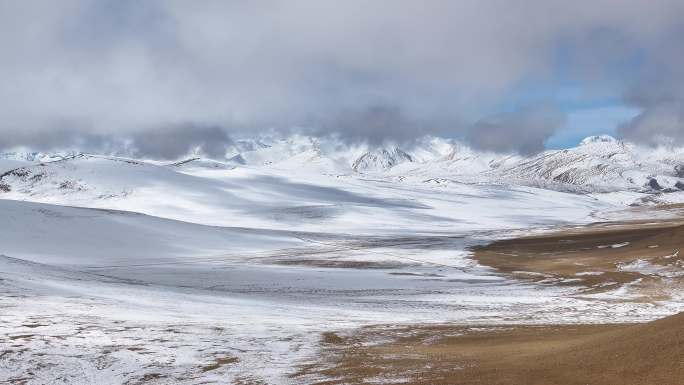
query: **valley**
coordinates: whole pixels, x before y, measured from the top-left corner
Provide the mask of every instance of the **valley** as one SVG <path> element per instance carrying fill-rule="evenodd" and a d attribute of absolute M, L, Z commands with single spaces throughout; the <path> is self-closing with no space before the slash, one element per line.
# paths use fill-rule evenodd
<path fill-rule="evenodd" d="M 239 154 L 242 161 L 194 158 L 173 163 L 80 153 L 49 156 L 5 155 L 0 183 L 7 186 L 0 195 L 3 226 L 0 232 L 1 381 L 12 383 L 163 383 L 186 384 L 231 382 L 241 384 L 372 382 L 408 379 L 430 382 L 420 369 L 424 365 L 411 346 L 425 346 L 427 357 L 443 352 L 444 360 L 435 363 L 457 377 L 462 358 L 450 356 L 451 342 L 461 350 L 461 334 L 494 333 L 502 348 L 522 337 L 554 339 L 549 330 L 568 330 L 569 347 L 575 337 L 585 341 L 615 325 L 647 322 L 683 311 L 679 249 L 682 192 L 648 188 L 648 177 L 630 187 L 612 171 L 576 182 L 570 179 L 551 185 L 545 174 L 513 183 L 494 165 L 514 161 L 516 171 L 530 160 L 503 158 L 476 172 L 474 167 L 448 168 L 464 159 L 434 157 L 441 145 L 405 153 L 412 161 L 382 159 L 396 153 L 379 151 L 355 163 L 349 152 L 342 159 L 304 145 L 292 147 L 294 140 L 259 145 Z M 650 174 L 666 187 L 678 180 L 671 160 L 661 160 Z M 348 356 L 367 357 L 375 369 L 358 373 Z M 488 353 L 479 350 L 470 357 L 484 369 L 497 348 Z M 589 178 L 597 168 L 577 172 Z M 610 163 L 616 156 L 596 157 Z"/>

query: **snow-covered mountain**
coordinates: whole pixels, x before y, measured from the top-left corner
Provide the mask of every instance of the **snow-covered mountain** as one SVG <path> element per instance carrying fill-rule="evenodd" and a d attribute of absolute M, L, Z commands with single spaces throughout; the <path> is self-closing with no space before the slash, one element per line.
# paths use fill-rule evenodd
<path fill-rule="evenodd" d="M 352 170 L 359 172 L 373 172 L 386 171 L 393 167 L 406 162 L 413 162 L 412 156 L 397 147 L 387 149 L 383 148 L 370 151 L 363 154 L 352 163 Z"/>
<path fill-rule="evenodd" d="M 648 193 L 668 193 L 684 190 L 684 148 L 649 148 L 621 141 L 605 135 L 586 138 L 577 147 L 559 150 L 550 150 L 534 155 L 526 156 L 477 151 L 455 140 L 439 138 L 424 138 L 403 146 L 374 147 L 365 144 L 355 145 L 332 138 L 316 138 L 298 135 L 283 139 L 263 138 L 236 141 L 234 146 L 228 149 L 226 159 L 206 159 L 196 156 L 170 163 L 80 154 L 75 152 L 53 154 L 13 152 L 0 155 L 0 191 L 40 195 L 46 192 L 46 181 L 59 194 L 77 190 L 94 190 L 76 168 L 71 175 L 61 175 L 76 163 L 92 165 L 105 159 L 120 165 L 140 163 L 141 167 L 134 170 L 133 175 L 154 166 L 165 170 L 140 177 L 122 176 L 114 181 L 102 183 L 111 179 L 112 169 L 88 171 L 102 176 L 96 187 L 100 194 L 95 197 L 120 196 L 127 190 L 117 187 L 135 184 L 129 188 L 137 188 L 170 171 L 169 167 L 181 173 L 189 174 L 221 170 L 251 170 L 281 176 L 299 175 L 308 178 L 325 176 L 354 178 L 369 174 L 373 177 L 393 181 L 438 183 L 442 185 L 448 182 L 520 185 L 576 193 L 599 193 L 625 191 Z M 56 170 L 62 170 L 50 178 L 44 177 Z"/>
<path fill-rule="evenodd" d="M 250 146 L 247 150 L 234 155 L 244 165 L 263 166 L 297 170 L 316 164 L 315 169 L 323 173 L 370 174 L 402 179 L 411 177 L 428 179 L 445 178 L 472 183 L 504 183 L 539 187 L 563 191 L 586 193 L 591 192 L 637 191 L 670 192 L 684 188 L 684 148 L 657 148 L 645 147 L 621 141 L 606 135 L 587 137 L 577 147 L 559 150 L 550 150 L 528 156 L 477 151 L 457 141 L 439 138 L 424 138 L 408 145 L 383 147 L 351 146 L 324 138 L 315 139 L 299 136 L 256 146 Z"/>
<path fill-rule="evenodd" d="M 516 183 L 537 185 L 557 189 L 575 189 L 582 192 L 603 192 L 629 190 L 633 191 L 658 190 L 666 191 L 679 190 L 681 176 L 678 172 L 684 162 L 684 153 L 683 149 L 646 148 L 614 139 L 606 135 L 586 138 L 575 148 L 560 150 L 546 151 L 537 155 L 521 159 L 513 164 L 497 169 L 492 175 Z"/>
<path fill-rule="evenodd" d="M 71 158 L 80 154 L 76 151 L 66 151 L 51 153 L 18 150 L 20 151 L 4 152 L 0 153 L 0 174 L 2 174 L 13 169 L 43 162 L 52 162 L 61 160 Z M 2 189 L 1 184 L 0 189 Z"/>
<path fill-rule="evenodd" d="M 9 160 L 31 162 L 50 162 L 70 158 L 78 155 L 81 152 L 72 150 L 70 151 L 63 151 L 50 153 L 31 151 L 16 151 L 0 153 L 0 159 Z"/>

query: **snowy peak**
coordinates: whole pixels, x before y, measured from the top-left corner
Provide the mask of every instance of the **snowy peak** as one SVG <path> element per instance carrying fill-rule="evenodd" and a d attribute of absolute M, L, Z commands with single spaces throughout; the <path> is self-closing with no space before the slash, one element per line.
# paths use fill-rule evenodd
<path fill-rule="evenodd" d="M 365 153 L 355 160 L 352 164 L 352 168 L 354 171 L 362 173 L 367 172 L 373 172 L 384 171 L 403 163 L 409 162 L 413 162 L 413 158 L 409 154 L 398 148 L 394 147 L 389 149 L 384 148 L 371 151 Z"/>
<path fill-rule="evenodd" d="M 228 159 L 228 162 L 231 163 L 242 165 L 246 165 L 247 161 L 245 159 L 241 154 L 238 154 L 233 156 Z"/>
<path fill-rule="evenodd" d="M 637 191 L 679 191 L 680 175 L 676 166 L 684 163 L 684 149 L 668 148 L 649 148 L 621 141 L 606 135 L 585 138 L 578 147 L 561 150 L 548 151 L 525 158 L 502 171 L 499 176 L 509 182 L 530 185 L 564 191 L 589 192 Z"/>
<path fill-rule="evenodd" d="M 443 178 L 469 183 L 500 183 L 538 187 L 569 192 L 603 192 L 626 191 L 666 193 L 672 191 L 681 191 L 684 186 L 684 148 L 658 147 L 646 147 L 616 139 L 607 135 L 592 136 L 584 139 L 577 147 L 560 150 L 550 150 L 531 155 L 503 154 L 474 149 L 454 139 L 427 137 L 399 146 L 370 147 L 363 143 L 349 143 L 334 137 L 314 137 L 294 135 L 286 138 L 269 138 L 236 141 L 236 147 L 227 152 L 226 159 L 208 159 L 195 156 L 172 163 L 68 152 L 46 154 L 37 152 L 16 152 L 0 154 L 0 175 L 19 168 L 52 163 L 44 171 L 66 168 L 58 173 L 59 178 L 45 178 L 41 175 L 7 175 L 0 179 L 4 192 L 30 191 L 49 186 L 43 182 L 49 179 L 52 186 L 67 186 L 59 190 L 61 194 L 75 189 L 67 189 L 87 174 L 79 175 L 66 169 L 70 167 L 87 168 L 97 173 L 152 173 L 142 180 L 149 180 L 154 172 L 147 167 L 134 170 L 120 169 L 128 163 L 164 166 L 166 172 L 173 171 L 186 174 L 220 170 L 245 169 L 264 169 L 258 171 L 282 175 L 302 174 L 337 176 L 356 173 L 401 180 L 407 179 L 428 180 Z M 112 182 L 103 195 L 122 196 L 121 182 Z M 106 160 L 114 162 L 120 166 L 105 166 Z M 237 174 L 250 171 L 238 170 Z"/>
<path fill-rule="evenodd" d="M 579 145 L 584 146 L 599 143 L 617 143 L 618 141 L 617 139 L 609 135 L 601 135 L 591 136 L 587 137 L 582 140 Z"/>
<path fill-rule="evenodd" d="M 14 161 L 37 162 L 48 162 L 62 160 L 75 157 L 81 155 L 81 153 L 77 151 L 67 151 L 51 153 L 47 153 L 31 151 L 14 151 L 10 152 L 0 153 L 0 159 L 12 160 Z"/>
<path fill-rule="evenodd" d="M 260 139 L 256 139 L 250 140 L 244 139 L 246 140 L 239 140 L 235 142 L 231 149 L 229 149 L 228 153 L 234 153 L 232 154 L 246 152 L 255 151 L 271 147 Z"/>

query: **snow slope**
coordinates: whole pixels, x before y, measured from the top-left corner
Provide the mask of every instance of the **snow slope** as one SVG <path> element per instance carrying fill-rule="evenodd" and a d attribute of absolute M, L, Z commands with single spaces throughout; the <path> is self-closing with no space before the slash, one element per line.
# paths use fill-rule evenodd
<path fill-rule="evenodd" d="M 0 174 L 2 174 L 13 169 L 31 165 L 32 163 L 27 161 L 7 159 L 4 159 L 0 158 Z"/>
<path fill-rule="evenodd" d="M 613 192 L 625 190 L 649 192 L 684 190 L 684 149 L 663 147 L 655 148 L 641 146 L 621 141 L 606 135 L 587 137 L 577 147 L 560 150 L 551 150 L 528 156 L 477 151 L 455 140 L 432 137 L 426 137 L 401 146 L 376 147 L 365 145 L 352 145 L 334 138 L 315 138 L 295 135 L 284 139 L 267 138 L 247 140 L 230 152 L 233 160 L 242 165 L 286 171 L 308 170 L 321 174 L 370 174 L 377 176 L 411 178 L 450 178 L 463 182 L 506 183 L 546 188 L 577 193 Z"/>
<path fill-rule="evenodd" d="M 0 211 L 2 215 L 2 229 L 0 233 L 0 254 L 42 263 L 65 265 L 86 265 L 151 264 L 163 262 L 193 261 L 196 257 L 199 262 L 218 255 L 224 259 L 233 254 L 275 250 L 303 245 L 294 233 L 252 229 L 213 227 L 182 222 L 123 211 L 69 207 L 8 200 L 0 200 Z"/>
<path fill-rule="evenodd" d="M 579 298 L 577 286 L 524 283 L 505 278 L 471 261 L 466 246 L 561 224 L 590 223 L 645 197 L 668 195 L 648 184 L 649 176 L 665 189 L 675 182 L 679 153 L 649 151 L 605 138 L 587 140 L 578 148 L 526 157 L 478 152 L 453 141 L 428 137 L 409 147 L 379 149 L 345 144 L 339 141 L 296 136 L 289 138 L 238 141 L 224 159 L 189 158 L 175 163 L 83 154 L 43 161 L 17 154 L 3 158 L 0 168 L 0 251 L 0 382 L 93 384 L 312 383 L 322 379 L 289 377 L 298 367 L 314 360 L 321 332 L 382 323 L 454 322 L 473 324 L 532 323 L 619 322 L 648 320 L 682 310 L 681 297 L 655 303 L 620 301 L 623 291 L 606 298 Z"/>
<path fill-rule="evenodd" d="M 174 384 L 238 383 L 307 384 L 323 379 L 291 377 L 299 367 L 315 360 L 322 331 L 340 331 L 365 325 L 433 322 L 479 324 L 606 322 L 644 321 L 670 314 L 683 309 L 680 298 L 655 304 L 607 299 L 579 299 L 576 287 L 528 284 L 507 279 L 471 262 L 462 248 L 479 239 L 460 236 L 339 237 L 332 234 L 325 235 L 208 227 L 130 213 L 0 200 L 3 224 L 0 230 L 0 346 L 0 382 L 35 384 L 119 384 L 123 383 Z M 313 261 L 323 262 L 366 261 L 371 268 L 326 268 L 305 264 L 274 264 L 278 261 Z M 222 252 L 207 259 L 206 253 Z"/>
<path fill-rule="evenodd" d="M 501 168 L 495 174 L 512 181 L 531 183 L 536 181 L 560 188 L 567 186 L 575 187 L 578 191 L 591 192 L 634 190 L 659 190 L 666 189 L 681 190 L 677 185 L 683 175 L 678 175 L 675 167 L 684 164 L 684 153 L 681 149 L 643 148 L 605 136 L 586 138 L 578 147 L 564 150 L 548 151 L 518 162 L 512 166 Z"/>
<path fill-rule="evenodd" d="M 592 212 L 614 206 L 591 197 L 534 188 L 492 184 L 467 184 L 454 181 L 428 181 L 421 178 L 396 182 L 390 178 L 353 175 L 325 175 L 309 169 L 286 171 L 282 169 L 243 166 L 237 167 L 213 167 L 219 163 L 200 163 L 196 160 L 184 164 L 162 165 L 122 158 L 82 155 L 74 158 L 16 169 L 0 178 L 9 191 L 0 193 L 0 198 L 75 206 L 133 211 L 161 217 L 208 225 L 311 231 L 320 231 L 322 226 L 329 232 L 357 234 L 381 234 L 447 232 L 526 227 L 532 224 L 546 224 L 590 221 Z"/>

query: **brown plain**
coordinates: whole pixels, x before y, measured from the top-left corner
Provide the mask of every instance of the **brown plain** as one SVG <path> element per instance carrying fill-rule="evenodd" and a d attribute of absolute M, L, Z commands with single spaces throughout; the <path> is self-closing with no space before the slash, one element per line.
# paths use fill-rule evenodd
<path fill-rule="evenodd" d="M 620 325 L 472 326 L 443 325 L 439 326 L 394 326 L 386 325 L 362 328 L 347 337 L 328 332 L 322 337 L 320 362 L 302 368 L 295 377 L 307 375 L 325 378 L 319 385 L 381 383 L 479 385 L 684 385 L 684 313 L 645 324 Z M 637 260 L 647 261 L 651 266 L 681 270 L 684 262 L 678 251 L 684 248 L 684 226 L 680 220 L 669 220 L 656 223 L 640 222 L 597 224 L 580 228 L 569 228 L 552 234 L 499 241 L 474 249 L 474 260 L 513 278 L 545 283 L 579 286 L 580 292 L 591 293 L 612 289 L 631 282 L 641 294 L 638 300 L 648 302 L 667 298 L 672 290 L 681 290 L 682 278 L 626 271 L 619 267 Z"/>
<path fill-rule="evenodd" d="M 347 384 L 366 384 L 382 378 L 388 384 L 523 385 L 684 385 L 684 313 L 646 324 L 634 325 L 525 326 L 479 328 L 451 326 L 400 328 L 394 329 L 394 335 L 411 334 L 389 343 L 370 345 L 364 344 L 390 332 L 386 329 L 367 328 L 350 337 L 323 344 L 325 361 L 302 370 L 299 375 L 316 373 L 332 380 L 319 381 L 318 385 Z"/>

